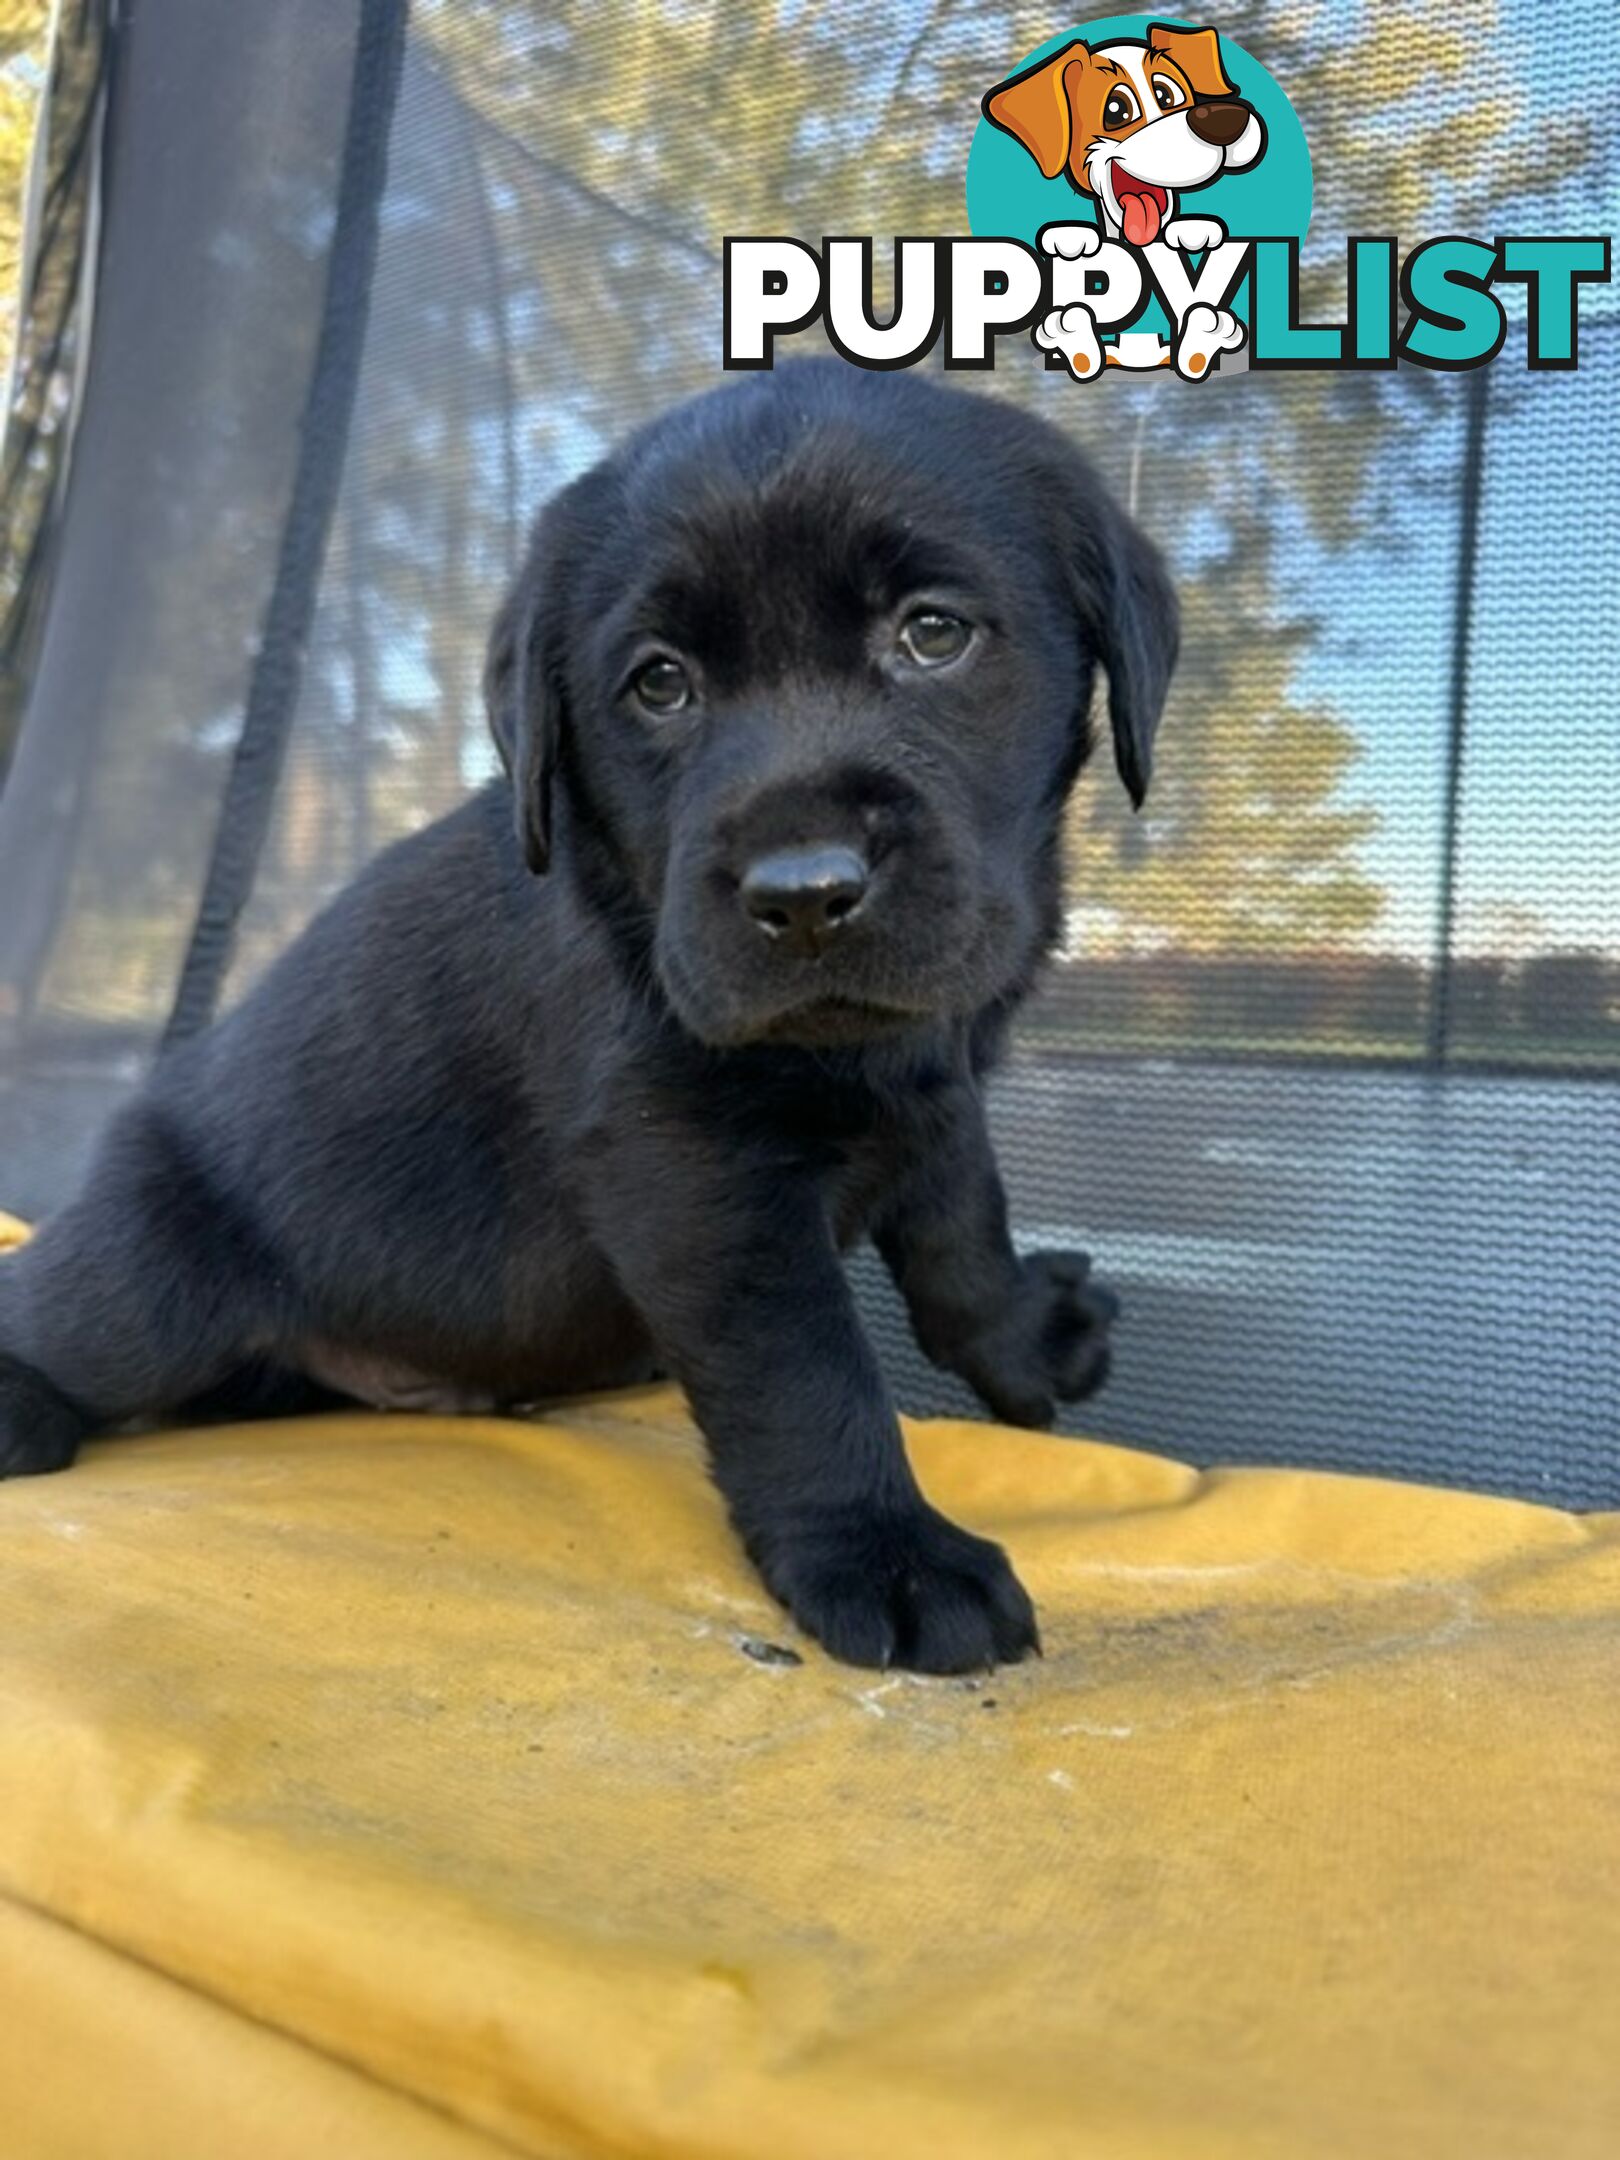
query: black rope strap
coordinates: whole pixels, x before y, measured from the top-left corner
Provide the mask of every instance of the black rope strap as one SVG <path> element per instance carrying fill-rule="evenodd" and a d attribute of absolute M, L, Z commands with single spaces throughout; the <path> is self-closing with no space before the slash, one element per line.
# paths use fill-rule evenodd
<path fill-rule="evenodd" d="M 213 1018 L 265 841 L 301 685 L 325 552 L 341 479 L 366 330 L 391 127 L 402 69 L 409 0 L 361 0 L 342 167 L 319 336 L 300 429 L 298 461 L 275 576 L 199 907 L 165 1036 L 166 1045 L 193 1035 Z"/>

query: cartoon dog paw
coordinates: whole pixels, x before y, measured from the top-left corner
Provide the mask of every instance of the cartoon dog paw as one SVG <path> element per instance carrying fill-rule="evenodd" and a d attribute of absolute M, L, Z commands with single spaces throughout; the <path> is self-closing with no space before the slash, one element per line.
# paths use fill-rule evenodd
<path fill-rule="evenodd" d="M 1033 332 L 1036 344 L 1044 349 L 1062 353 L 1075 380 L 1087 380 L 1099 374 L 1103 366 L 1103 357 L 1092 312 L 1081 303 L 1072 303 L 1066 307 L 1052 310 Z"/>
<path fill-rule="evenodd" d="M 1053 256 L 1073 260 L 1091 256 L 1099 250 L 1103 235 L 1097 227 L 1087 224 L 1050 224 L 1041 229 L 1038 242 L 1044 251 Z"/>
<path fill-rule="evenodd" d="M 1224 242 L 1228 237 L 1226 228 L 1220 220 L 1205 216 L 1181 216 L 1164 223 L 1160 238 L 1171 247 L 1185 253 L 1201 253 Z"/>
<path fill-rule="evenodd" d="M 1175 351 L 1175 368 L 1184 379 L 1195 381 L 1203 378 L 1220 352 L 1239 349 L 1246 340 L 1246 329 L 1230 311 L 1199 303 L 1189 308 L 1181 324 Z"/>

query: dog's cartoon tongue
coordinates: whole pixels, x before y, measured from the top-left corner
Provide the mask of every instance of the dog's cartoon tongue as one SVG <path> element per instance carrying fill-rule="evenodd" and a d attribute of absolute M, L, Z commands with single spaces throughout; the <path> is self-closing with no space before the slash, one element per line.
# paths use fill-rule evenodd
<path fill-rule="evenodd" d="M 1152 244 L 1159 232 L 1166 200 L 1165 191 L 1151 184 L 1140 182 L 1116 168 L 1113 177 L 1115 192 L 1120 205 L 1123 236 L 1127 243 L 1138 248 Z"/>

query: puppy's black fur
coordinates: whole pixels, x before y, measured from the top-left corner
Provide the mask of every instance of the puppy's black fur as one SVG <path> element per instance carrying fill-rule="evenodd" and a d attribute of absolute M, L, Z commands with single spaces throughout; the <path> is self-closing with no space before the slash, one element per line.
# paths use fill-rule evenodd
<path fill-rule="evenodd" d="M 60 1469 L 87 1431 L 196 1404 L 273 1407 L 285 1385 L 383 1401 L 509 1404 L 673 1370 L 688 1391 L 738 1530 L 775 1595 L 839 1658 L 949 1672 L 1018 1657 L 1036 1642 L 1032 1606 L 998 1549 L 942 1519 L 919 1495 L 838 1251 L 870 1231 L 906 1298 L 921 1345 L 1005 1418 L 1036 1425 L 1101 1381 L 1113 1302 L 1076 1254 L 1015 1255 L 981 1109 L 980 1082 L 1059 922 L 1061 807 L 1085 755 L 1094 663 L 1107 669 L 1116 762 L 1139 801 L 1176 644 L 1175 602 L 1157 557 L 1063 437 L 1011 406 L 905 377 L 810 361 L 723 387 L 662 417 L 549 504 L 495 627 L 486 677 L 491 720 L 510 777 L 378 859 L 221 1023 L 168 1057 L 108 1133 L 82 1195 L 0 1270 L 0 1471 Z M 826 863 L 859 874 L 833 907 Z M 793 875 L 809 877 L 811 917 L 794 914 Z"/>

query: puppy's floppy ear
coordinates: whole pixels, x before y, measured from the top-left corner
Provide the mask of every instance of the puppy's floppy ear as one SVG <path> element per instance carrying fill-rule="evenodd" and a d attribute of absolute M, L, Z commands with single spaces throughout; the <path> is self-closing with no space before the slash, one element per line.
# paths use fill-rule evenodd
<path fill-rule="evenodd" d="M 1146 35 L 1150 53 L 1162 52 L 1179 67 L 1199 100 L 1232 98 L 1237 94 L 1223 69 L 1218 31 L 1212 27 L 1184 30 L 1161 24 L 1151 24 Z"/>
<path fill-rule="evenodd" d="M 1072 588 L 1086 646 L 1104 666 L 1108 677 L 1110 718 L 1117 769 L 1135 808 L 1142 807 L 1151 777 L 1153 741 L 1179 653 L 1179 603 L 1160 551 L 1114 503 L 1087 464 L 1071 507 L 1067 552 Z"/>
<path fill-rule="evenodd" d="M 1117 767 L 1135 808 L 1141 808 L 1151 777 L 1153 742 L 1178 656 L 1180 615 L 1178 598 L 1159 550 L 1124 513 L 1115 513 L 1113 540 L 1113 577 L 1102 658 L 1109 677 L 1110 715 Z"/>
<path fill-rule="evenodd" d="M 1090 65 L 1090 49 L 1075 41 L 1055 55 L 992 89 L 983 99 L 981 110 L 992 124 L 1013 136 L 1035 159 L 1046 179 L 1058 177 L 1068 162 L 1072 141 L 1072 113 L 1067 75 L 1072 64 Z"/>
<path fill-rule="evenodd" d="M 529 870 L 542 875 L 550 865 L 553 794 L 566 720 L 565 662 L 569 598 L 566 579 L 590 541 L 581 517 L 594 472 L 561 492 L 543 510 L 533 530 L 522 566 L 496 615 L 487 652 L 483 684 L 488 723 L 514 792 L 518 833 Z"/>
<path fill-rule="evenodd" d="M 482 682 L 490 728 L 514 793 L 517 828 L 527 865 L 534 874 L 544 874 L 550 861 L 552 788 L 563 723 L 561 687 L 548 673 L 544 654 L 543 597 L 535 590 L 528 563 L 496 614 Z"/>

